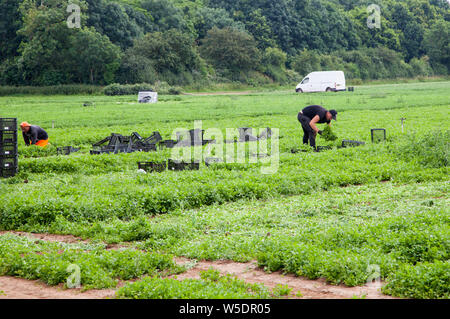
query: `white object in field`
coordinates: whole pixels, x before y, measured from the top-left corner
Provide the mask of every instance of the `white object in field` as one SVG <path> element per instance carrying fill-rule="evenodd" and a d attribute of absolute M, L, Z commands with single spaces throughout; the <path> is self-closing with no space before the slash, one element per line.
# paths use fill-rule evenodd
<path fill-rule="evenodd" d="M 141 103 L 157 103 L 158 99 L 158 93 L 156 92 L 139 92 L 138 98 L 138 102 Z"/>
<path fill-rule="evenodd" d="M 342 91 L 346 91 L 346 81 L 345 76 L 343 71 L 322 71 L 320 72 L 313 72 L 309 74 L 298 84 L 296 88 L 296 92 L 311 92 Z"/>
<path fill-rule="evenodd" d="M 404 132 L 404 121 L 407 119 L 405 118 L 401 118 L 402 132 L 403 134 Z"/>
<path fill-rule="evenodd" d="M 140 169 L 136 172 L 139 174 L 146 174 L 148 173 L 144 170 L 142 169 Z"/>

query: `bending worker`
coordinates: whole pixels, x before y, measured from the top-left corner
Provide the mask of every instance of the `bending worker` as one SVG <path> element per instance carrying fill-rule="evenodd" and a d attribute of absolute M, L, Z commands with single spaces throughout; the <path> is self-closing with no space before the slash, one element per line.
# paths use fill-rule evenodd
<path fill-rule="evenodd" d="M 26 146 L 32 145 L 36 145 L 41 147 L 45 147 L 48 143 L 48 135 L 46 131 L 40 127 L 35 125 L 31 125 L 27 122 L 22 122 L 20 126 L 22 131 L 23 136 Z"/>
<path fill-rule="evenodd" d="M 317 135 L 318 134 L 322 135 L 322 131 L 317 128 L 316 124 L 321 123 L 327 123 L 331 128 L 331 119 L 336 120 L 337 110 L 332 110 L 328 111 L 321 106 L 317 105 L 312 105 L 303 109 L 298 115 L 298 120 L 301 124 L 304 132 L 303 141 L 304 144 L 308 144 L 308 140 L 311 147 L 312 146 L 315 150 L 316 148 L 315 140 Z"/>

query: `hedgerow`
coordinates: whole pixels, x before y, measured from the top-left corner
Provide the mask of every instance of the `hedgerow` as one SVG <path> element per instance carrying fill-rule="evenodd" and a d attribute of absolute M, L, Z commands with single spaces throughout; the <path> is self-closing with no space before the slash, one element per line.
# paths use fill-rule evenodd
<path fill-rule="evenodd" d="M 102 86 L 92 85 L 72 84 L 74 85 L 66 85 L 44 86 L 0 86 L 0 96 L 23 95 L 78 95 L 82 94 L 87 95 L 100 95 L 102 92 Z"/>

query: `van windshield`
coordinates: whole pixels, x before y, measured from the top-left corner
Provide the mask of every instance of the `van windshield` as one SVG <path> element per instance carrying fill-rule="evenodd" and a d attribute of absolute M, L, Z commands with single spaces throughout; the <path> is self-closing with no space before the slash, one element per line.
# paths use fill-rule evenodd
<path fill-rule="evenodd" d="M 309 82 L 309 78 L 305 78 L 301 83 L 302 84 L 307 84 Z"/>

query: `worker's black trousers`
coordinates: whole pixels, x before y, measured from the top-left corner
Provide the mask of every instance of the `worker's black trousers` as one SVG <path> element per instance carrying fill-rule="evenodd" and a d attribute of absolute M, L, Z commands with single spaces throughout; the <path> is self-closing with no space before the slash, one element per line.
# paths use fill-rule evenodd
<path fill-rule="evenodd" d="M 308 144 L 308 140 L 311 147 L 312 146 L 315 150 L 316 145 L 315 138 L 315 133 L 311 126 L 310 125 L 311 120 L 309 117 L 305 116 L 301 113 L 299 113 L 298 116 L 298 121 L 301 123 L 304 134 L 303 139 L 303 144 Z"/>

